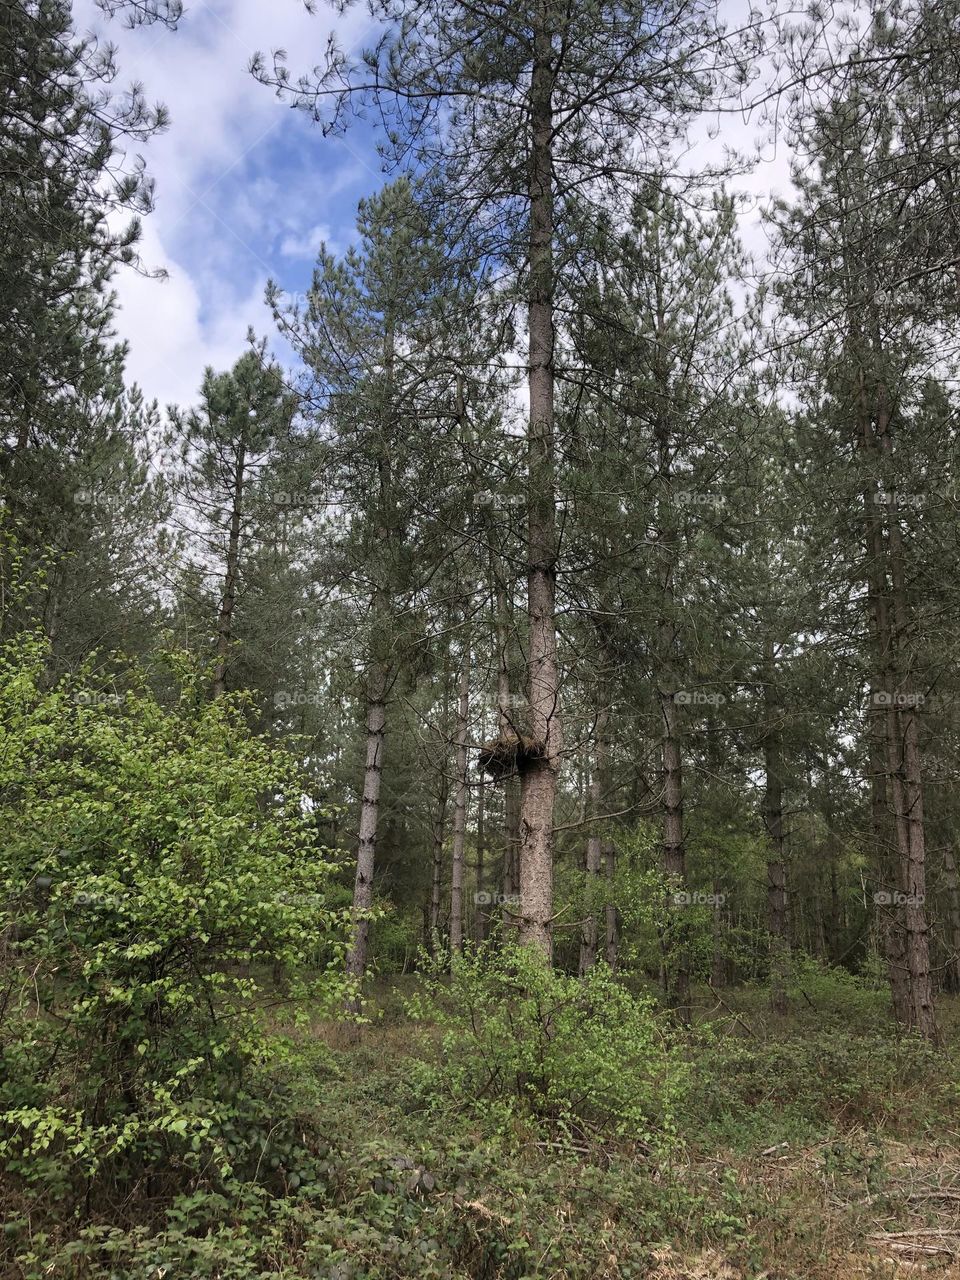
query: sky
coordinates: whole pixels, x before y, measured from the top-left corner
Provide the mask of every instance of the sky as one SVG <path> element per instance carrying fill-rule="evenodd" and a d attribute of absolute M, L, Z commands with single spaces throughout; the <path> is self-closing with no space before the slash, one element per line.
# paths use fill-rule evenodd
<path fill-rule="evenodd" d="M 79 32 L 94 31 L 118 47 L 118 88 L 139 80 L 149 100 L 167 105 L 171 127 L 141 148 L 156 186 L 156 208 L 144 220 L 140 252 L 145 268 L 166 270 L 168 278 L 159 282 L 125 269 L 114 278 L 119 305 L 117 332 L 129 344 L 128 377 L 162 405 L 194 403 L 205 367 L 228 368 L 244 350 L 250 325 L 278 348 L 272 318 L 262 299 L 269 278 L 291 293 L 306 293 L 320 242 L 339 252 L 350 242 L 358 200 L 379 188 L 385 180 L 372 136 L 353 129 L 346 138 L 323 138 L 320 128 L 255 81 L 246 68 L 254 52 L 286 48 L 294 66 L 307 68 L 320 58 L 331 23 L 330 15 L 309 16 L 299 0 L 187 0 L 185 17 L 175 32 L 159 26 L 128 30 L 121 21 L 105 19 L 92 0 L 74 0 L 74 23 Z M 337 21 L 344 44 L 362 45 L 367 16 L 361 8 Z"/>
<path fill-rule="evenodd" d="M 323 137 L 320 128 L 255 81 L 247 69 L 253 53 L 285 48 L 293 68 L 306 70 L 320 59 L 334 21 L 347 49 L 361 48 L 370 29 L 364 5 L 356 5 L 340 18 L 324 5 L 311 17 L 301 0 L 187 0 L 185 16 L 175 32 L 160 26 L 127 29 L 120 20 L 107 20 L 92 0 L 74 0 L 74 21 L 79 32 L 94 31 L 117 46 L 120 86 L 139 80 L 150 100 L 165 103 L 172 119 L 168 131 L 148 141 L 142 150 L 156 187 L 156 209 L 145 218 L 141 254 L 145 268 L 167 271 L 162 282 L 125 269 L 116 278 L 118 335 L 129 344 L 127 376 L 162 406 L 194 404 L 205 367 L 229 368 L 245 348 L 250 326 L 285 357 L 263 297 L 268 278 L 293 295 L 306 293 L 320 243 L 339 253 L 351 242 L 358 200 L 385 182 L 372 132 L 354 125 L 343 138 Z M 786 187 L 786 157 L 781 147 L 739 185 L 757 195 Z M 749 147 L 757 129 L 751 122 L 730 115 L 723 120 L 723 141 Z M 747 241 L 757 238 L 755 215 L 744 220 Z M 716 159 L 716 139 L 706 145 Z"/>

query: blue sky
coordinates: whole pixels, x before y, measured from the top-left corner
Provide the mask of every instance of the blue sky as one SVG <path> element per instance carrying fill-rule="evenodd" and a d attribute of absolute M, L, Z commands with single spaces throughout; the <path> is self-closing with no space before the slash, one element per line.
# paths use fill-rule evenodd
<path fill-rule="evenodd" d="M 272 320 L 262 301 L 266 280 L 271 277 L 292 294 L 306 291 L 320 241 L 339 252 L 350 242 L 358 199 L 378 188 L 384 180 L 372 133 L 359 126 L 342 138 L 325 138 L 304 113 L 293 111 L 245 70 L 253 52 L 285 47 L 294 66 L 306 68 L 319 59 L 334 18 L 330 11 L 311 18 L 298 0 L 188 0 L 185 17 L 176 33 L 158 27 L 128 30 L 118 21 L 107 22 L 91 0 L 75 0 L 74 13 L 78 31 L 95 30 L 117 45 L 121 85 L 140 80 L 149 98 L 164 102 L 172 113 L 170 130 L 150 142 L 143 152 L 156 183 L 156 209 L 145 221 L 141 253 L 146 266 L 168 271 L 167 281 L 144 279 L 126 271 L 117 277 L 119 335 L 129 343 L 128 376 L 163 405 L 193 401 L 206 364 L 227 368 L 244 349 L 248 325 L 274 340 Z M 362 45 L 367 17 L 360 8 L 337 22 L 346 45 Z"/>
<path fill-rule="evenodd" d="M 206 365 L 227 369 L 243 351 L 249 325 L 269 338 L 283 359 L 263 297 L 267 279 L 274 278 L 288 293 L 305 293 L 321 240 L 337 253 L 351 241 L 357 202 L 385 182 L 371 129 L 354 124 L 344 138 L 325 138 L 305 113 L 295 111 L 252 78 L 247 69 L 252 54 L 284 48 L 295 72 L 319 62 L 333 24 L 347 49 L 361 48 L 371 29 L 362 2 L 338 19 L 332 7 L 321 5 L 315 17 L 307 13 L 302 0 L 187 0 L 185 17 L 175 33 L 159 27 L 128 30 L 120 21 L 106 21 L 93 0 L 73 0 L 76 28 L 96 31 L 117 45 L 121 84 L 141 81 L 149 98 L 168 105 L 172 126 L 144 149 L 148 167 L 157 184 L 157 208 L 145 221 L 141 255 L 148 268 L 164 268 L 170 277 L 161 283 L 126 271 L 117 277 L 119 335 L 129 343 L 128 377 L 163 405 L 193 403 Z M 755 203 L 786 187 L 788 154 L 782 145 L 767 148 L 763 163 L 736 184 L 755 198 L 754 210 L 741 221 L 747 246 L 762 250 Z M 750 149 L 758 131 L 755 123 L 727 114 L 718 140 L 704 120 L 691 132 L 692 155 L 715 161 L 722 142 Z M 723 0 L 728 19 L 735 20 L 746 0 Z"/>

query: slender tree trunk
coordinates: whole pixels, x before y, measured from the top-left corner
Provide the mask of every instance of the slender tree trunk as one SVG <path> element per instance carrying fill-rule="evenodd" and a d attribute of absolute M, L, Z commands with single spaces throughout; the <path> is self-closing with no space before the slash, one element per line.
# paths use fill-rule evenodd
<path fill-rule="evenodd" d="M 960 880 L 958 876 L 957 861 L 953 850 L 948 844 L 943 851 L 944 886 L 947 892 L 950 954 L 944 971 L 944 989 L 953 994 L 960 992 Z"/>
<path fill-rule="evenodd" d="M 455 796 L 451 892 L 450 939 L 451 954 L 462 952 L 464 934 L 463 894 L 464 888 L 464 864 L 468 790 L 467 762 L 468 758 L 470 647 L 468 638 L 464 634 L 458 694 L 455 770 Z"/>
<path fill-rule="evenodd" d="M 787 1013 L 786 974 L 789 950 L 786 925 L 787 915 L 787 894 L 785 865 L 782 858 L 771 858 L 767 864 L 767 925 L 770 941 L 770 1002 L 773 1012 Z"/>
<path fill-rule="evenodd" d="M 721 880 L 714 879 L 714 893 L 717 900 L 714 906 L 713 917 L 713 946 L 711 966 L 711 985 L 718 990 L 729 984 L 729 964 L 725 946 L 725 932 L 724 907 L 720 897 L 723 891 Z"/>
<path fill-rule="evenodd" d="M 900 882 L 899 856 L 892 835 L 887 800 L 886 738 L 882 716 L 873 714 L 869 728 L 869 754 L 871 778 L 871 817 L 876 853 L 876 867 L 891 888 L 889 905 L 882 905 L 879 913 L 880 939 L 888 972 L 894 1016 L 903 1026 L 909 1022 L 909 982 L 906 961 L 902 908 L 892 900 Z M 872 705 L 877 706 L 878 688 L 874 685 L 871 692 Z"/>
<path fill-rule="evenodd" d="M 489 915 L 485 902 L 486 887 L 485 860 L 485 780 L 481 777 L 478 785 L 477 798 L 476 868 L 476 909 L 474 919 L 474 938 L 477 943 L 483 943 L 486 939 Z"/>
<path fill-rule="evenodd" d="M 910 976 L 911 1015 L 910 1025 L 924 1037 L 935 1041 L 940 1039 L 935 1017 L 929 954 L 929 935 L 926 911 L 926 856 L 922 770 L 917 713 L 919 698 L 906 674 L 896 689 L 894 713 L 899 723 L 902 786 L 907 832 L 907 846 L 903 877 L 907 963 Z M 901 532 L 895 503 L 887 506 L 887 541 L 891 574 L 894 630 L 894 651 L 900 663 L 904 660 L 909 636 L 909 613 Z M 893 451 L 885 390 L 877 423 L 881 449 L 888 461 Z"/>
<path fill-rule="evenodd" d="M 373 886 L 386 721 L 387 671 L 380 663 L 373 663 L 367 678 L 366 751 L 357 861 L 353 901 L 352 927 L 353 935 L 346 963 L 347 975 L 360 981 L 367 966 L 369 931 L 369 916 L 373 903 Z"/>
<path fill-rule="evenodd" d="M 872 611 L 876 646 L 881 659 L 881 687 L 885 704 L 886 756 L 899 858 L 909 1002 L 907 1026 L 934 1042 L 940 1036 L 935 1022 L 926 913 L 925 843 L 922 780 L 915 695 L 901 670 L 910 626 L 901 535 L 895 503 L 888 504 L 885 521 L 880 518 L 877 492 L 869 487 L 865 493 L 867 549 L 872 563 L 871 585 L 874 597 Z M 860 439 L 865 455 L 877 458 L 891 471 L 892 450 L 886 392 L 882 389 L 875 427 L 867 400 L 865 377 L 862 369 L 859 376 Z"/>
<path fill-rule="evenodd" d="M 518 777 L 508 777 L 504 782 L 504 850 L 503 895 L 505 900 L 502 919 L 505 930 L 516 930 L 520 913 L 515 903 L 520 890 L 520 786 Z"/>
<path fill-rule="evenodd" d="M 514 665 L 510 606 L 501 563 L 494 557 L 493 573 L 496 583 L 496 624 L 498 651 L 498 734 L 505 739 L 521 733 L 523 719 L 514 703 L 513 688 Z M 520 784 L 517 774 L 510 774 L 503 780 L 504 798 L 504 843 L 502 885 L 503 903 L 502 920 L 504 932 L 516 927 L 519 915 L 513 900 L 519 892 L 520 809 Z"/>
<path fill-rule="evenodd" d="M 559 685 L 555 616 L 556 522 L 554 483 L 554 292 L 553 265 L 554 209 L 553 176 L 553 40 L 544 15 L 535 34 L 529 101 L 531 129 L 529 169 L 530 225 L 529 335 L 528 526 L 528 665 L 530 728 L 537 749 L 521 772 L 519 940 L 541 952 L 546 961 L 552 960 L 553 870 L 553 822 L 561 748 Z"/>
<path fill-rule="evenodd" d="M 679 708 L 674 696 L 678 693 L 677 615 L 675 596 L 676 549 L 680 539 L 673 503 L 673 466 L 670 422 L 663 416 L 655 422 L 658 487 L 655 558 L 658 573 L 659 613 L 655 630 L 657 664 L 656 679 L 661 722 L 662 869 L 668 883 L 665 926 L 661 935 L 661 978 L 666 998 L 681 1023 L 690 1022 L 689 933 L 688 905 L 681 900 L 687 889 L 686 862 L 683 822 L 683 782 Z M 661 283 L 654 272 L 656 299 L 656 330 L 658 334 L 666 329 L 666 316 Z M 656 355 L 656 380 L 664 399 L 668 399 L 669 373 Z"/>
<path fill-rule="evenodd" d="M 225 679 L 228 666 L 233 627 L 233 620 L 239 572 L 239 548 L 245 478 L 246 456 L 245 446 L 241 442 L 237 455 L 234 477 L 225 579 L 217 626 L 216 659 L 211 693 L 215 699 L 225 693 Z"/>
<path fill-rule="evenodd" d="M 605 941 L 604 956 L 606 963 L 612 972 L 617 972 L 619 957 L 619 914 L 614 895 L 614 886 L 616 867 L 616 849 L 613 842 L 605 842 L 602 847 L 605 875 L 607 883 L 607 901 L 605 905 Z"/>
<path fill-rule="evenodd" d="M 445 769 L 441 762 L 440 783 L 433 823 L 432 842 L 432 869 L 427 946 L 431 954 L 435 954 L 439 937 L 443 863 L 443 851 L 446 814 L 449 788 Z"/>
<path fill-rule="evenodd" d="M 781 712 L 775 686 L 775 657 L 772 643 L 766 641 L 763 674 L 765 787 L 763 805 L 763 816 L 768 842 L 767 875 L 767 922 L 770 976 L 770 1004 L 773 1011 L 780 1014 L 787 1013 L 786 974 L 788 954 L 786 872 L 784 854 L 783 803 L 783 755 L 780 716 Z"/>
<path fill-rule="evenodd" d="M 683 828 L 682 761 L 677 708 L 672 689 L 659 691 L 662 725 L 663 836 L 662 855 L 663 870 L 669 881 L 667 921 L 662 940 L 664 989 L 669 1003 L 683 1023 L 690 1022 L 690 997 L 687 906 L 675 902 L 674 895 L 685 893 L 687 885 L 685 847 Z"/>
<path fill-rule="evenodd" d="M 347 955 L 346 974 L 360 982 L 367 966 L 370 921 L 369 915 L 373 902 L 373 888 L 384 748 L 387 718 L 387 700 L 391 677 L 387 657 L 394 609 L 391 591 L 393 581 L 382 566 L 376 566 L 381 575 L 373 592 L 372 656 L 368 668 L 366 699 L 367 705 L 366 754 L 352 917 L 353 939 Z M 399 533 L 394 503 L 392 466 L 389 452 L 383 448 L 376 460 L 379 489 L 376 498 L 376 528 L 378 548 L 395 547 Z M 396 424 L 393 398 L 395 353 L 394 317 L 388 313 L 384 326 L 383 363 L 386 393 L 380 407 L 382 437 L 388 440 Z"/>
<path fill-rule="evenodd" d="M 437 758 L 435 762 L 437 785 L 432 836 L 431 892 L 429 910 L 429 937 L 428 948 L 431 955 L 436 955 L 440 939 L 441 903 L 444 859 L 443 855 L 447 811 L 450 789 L 448 769 L 448 743 L 453 732 L 450 720 L 451 679 L 451 652 L 448 644 L 445 648 L 442 676 L 442 705 Z M 453 623 L 453 609 L 449 604 L 446 611 L 446 634 L 450 635 Z"/>
<path fill-rule="evenodd" d="M 837 860 L 839 852 L 835 841 L 829 833 L 825 845 L 829 866 L 830 901 L 828 955 L 831 963 L 836 965 L 842 952 L 841 925 L 841 912 Z"/>
<path fill-rule="evenodd" d="M 593 767 L 590 777 L 587 799 L 590 825 L 585 854 L 585 887 L 579 961 L 579 973 L 582 977 L 596 964 L 599 944 L 599 926 L 598 913 L 600 896 L 599 887 L 602 868 L 602 842 L 597 823 L 602 807 L 607 712 L 604 706 L 598 713 L 595 730 L 595 743 Z"/>

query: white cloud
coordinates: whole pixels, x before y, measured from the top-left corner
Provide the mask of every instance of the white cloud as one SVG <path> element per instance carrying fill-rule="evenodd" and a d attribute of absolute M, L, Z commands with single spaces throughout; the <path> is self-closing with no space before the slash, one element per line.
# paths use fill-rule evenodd
<path fill-rule="evenodd" d="M 127 272 L 118 278 L 117 289 L 120 306 L 120 335 L 131 342 L 127 366 L 129 381 L 138 383 L 149 398 L 159 398 L 162 408 L 171 403 L 186 405 L 195 402 L 205 367 L 209 364 L 218 369 L 230 367 L 245 348 L 248 327 L 252 324 L 260 334 L 272 331 L 272 320 L 263 300 L 266 274 L 246 293 L 235 293 L 227 286 L 203 296 L 190 274 L 166 254 L 154 224 L 148 224 L 142 247 L 145 260 L 167 267 L 170 277 L 160 282 Z"/>
<path fill-rule="evenodd" d="M 252 53 L 283 47 L 293 51 L 305 69 L 318 59 L 333 21 L 330 14 L 311 17 L 295 2 L 265 5 L 261 0 L 192 0 L 178 32 L 157 27 L 128 30 L 118 21 L 106 22 L 92 0 L 74 0 L 75 23 L 79 30 L 94 29 L 118 46 L 119 85 L 141 81 L 149 98 L 169 107 L 172 127 L 144 148 L 149 171 L 156 181 L 157 207 L 145 221 L 141 256 L 147 269 L 164 268 L 170 276 L 164 283 L 123 272 L 114 281 L 119 303 L 117 330 L 129 344 L 128 375 L 163 404 L 194 400 L 204 366 L 229 367 L 244 349 L 248 326 L 272 337 L 273 324 L 262 298 L 267 277 L 312 255 L 320 237 L 335 242 L 336 226 L 321 226 L 316 211 L 322 206 L 329 222 L 332 197 L 345 193 L 339 215 L 347 219 L 357 196 L 376 186 L 377 170 L 358 155 L 354 144 L 323 140 L 302 114 L 292 112 L 247 72 Z M 369 20 L 357 9 L 337 23 L 343 43 L 355 42 Z"/>
<path fill-rule="evenodd" d="M 322 245 L 326 245 L 331 252 L 337 252 L 334 239 L 328 226 L 320 225 L 301 235 L 289 235 L 281 242 L 280 251 L 286 257 L 315 259 Z"/>

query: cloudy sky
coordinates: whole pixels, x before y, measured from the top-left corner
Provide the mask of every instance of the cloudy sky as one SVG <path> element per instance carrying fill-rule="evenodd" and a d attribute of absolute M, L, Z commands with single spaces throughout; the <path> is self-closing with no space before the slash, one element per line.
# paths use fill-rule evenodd
<path fill-rule="evenodd" d="M 117 46 L 121 82 L 141 81 L 149 99 L 168 106 L 172 125 L 143 149 L 149 171 L 156 180 L 156 209 L 145 221 L 141 253 L 146 267 L 166 269 L 170 278 L 160 282 L 123 271 L 115 281 L 120 303 L 119 333 L 130 344 L 128 375 L 163 404 L 193 401 L 205 366 L 228 367 L 243 350 L 249 325 L 273 340 L 273 324 L 262 298 L 269 277 L 294 294 L 306 290 L 319 243 L 325 240 L 335 251 L 349 242 L 358 199 L 384 182 L 372 137 L 356 130 L 343 139 L 323 138 L 319 129 L 253 80 L 246 68 L 254 52 L 286 48 L 294 65 L 307 68 L 318 60 L 331 24 L 328 15 L 310 17 L 298 0 L 188 0 L 185 17 L 176 33 L 156 26 L 129 31 L 117 20 L 107 22 L 91 0 L 74 0 L 75 23 L 79 31 L 94 30 Z M 345 42 L 363 43 L 366 16 L 360 11 L 339 22 Z"/>
<path fill-rule="evenodd" d="M 255 52 L 285 48 L 295 69 L 319 62 L 334 16 L 327 7 L 311 18 L 301 0 L 187 0 L 185 17 L 175 33 L 158 26 L 129 30 L 118 21 L 106 21 L 92 0 L 74 0 L 77 29 L 96 31 L 117 46 L 122 83 L 141 81 L 150 100 L 165 102 L 171 114 L 171 127 L 144 148 L 149 170 L 156 180 L 157 209 L 145 220 L 142 256 L 146 266 L 168 271 L 166 281 L 146 279 L 127 271 L 117 277 L 120 334 L 129 344 L 128 376 L 162 404 L 193 402 L 205 367 L 228 368 L 244 348 L 250 325 L 276 345 L 271 317 L 263 303 L 264 286 L 271 277 L 292 294 L 306 292 L 318 246 L 324 240 L 335 252 L 349 243 L 358 199 L 376 190 L 384 180 L 372 134 L 353 127 L 345 138 L 323 138 L 319 128 L 252 79 L 246 67 Z M 785 157 L 772 154 L 745 185 L 758 193 L 784 184 Z M 346 46 L 361 47 L 368 30 L 364 6 L 357 6 L 336 22 Z M 737 146 L 750 142 L 756 128 L 736 117 L 726 117 L 723 134 Z"/>

